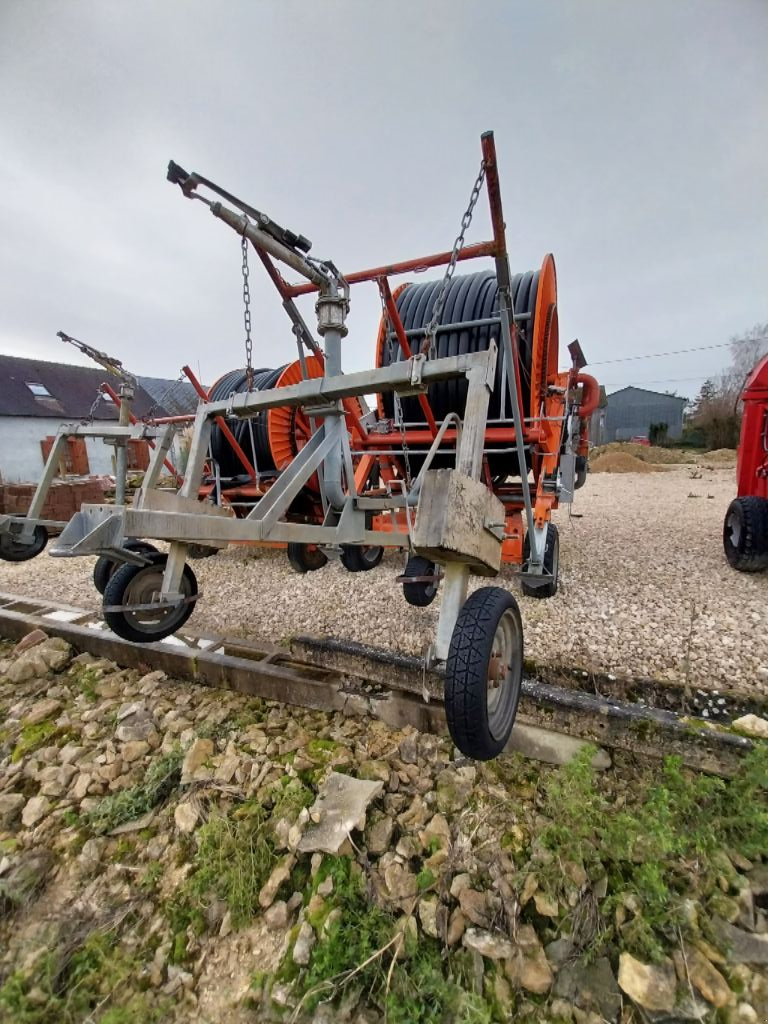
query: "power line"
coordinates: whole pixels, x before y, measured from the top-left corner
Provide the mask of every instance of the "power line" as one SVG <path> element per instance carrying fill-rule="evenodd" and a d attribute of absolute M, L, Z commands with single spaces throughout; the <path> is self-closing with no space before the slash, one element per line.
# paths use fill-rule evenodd
<path fill-rule="evenodd" d="M 687 382 L 703 381 L 710 379 L 711 375 L 704 375 L 696 377 L 688 378 L 664 379 L 658 379 L 649 381 L 633 382 L 622 384 L 613 384 L 609 383 L 602 385 L 608 388 L 641 387 L 650 384 L 689 383 Z"/>
<path fill-rule="evenodd" d="M 734 344 L 743 343 L 752 339 L 736 339 L 732 342 L 722 343 L 712 345 L 695 347 L 658 353 L 637 355 L 593 362 L 590 363 L 591 366 L 605 365 L 622 362 L 666 357 L 677 355 L 724 348 L 729 348 Z"/>

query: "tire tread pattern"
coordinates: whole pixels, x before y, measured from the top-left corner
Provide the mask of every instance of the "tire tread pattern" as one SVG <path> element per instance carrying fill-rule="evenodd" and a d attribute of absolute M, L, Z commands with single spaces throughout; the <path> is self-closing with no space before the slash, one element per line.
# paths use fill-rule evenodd
<path fill-rule="evenodd" d="M 500 587 L 485 587 L 474 591 L 463 605 L 453 632 L 446 665 L 445 688 L 445 705 L 448 728 L 454 742 L 462 753 L 477 760 L 490 760 L 502 752 L 509 736 L 494 737 L 489 728 L 487 709 L 487 672 L 496 629 L 503 614 L 510 609 L 517 618 L 522 642 L 522 625 L 518 606 L 513 595 Z M 516 653 L 522 666 L 523 654 L 522 648 Z M 518 691 L 512 723 L 517 711 Z"/>

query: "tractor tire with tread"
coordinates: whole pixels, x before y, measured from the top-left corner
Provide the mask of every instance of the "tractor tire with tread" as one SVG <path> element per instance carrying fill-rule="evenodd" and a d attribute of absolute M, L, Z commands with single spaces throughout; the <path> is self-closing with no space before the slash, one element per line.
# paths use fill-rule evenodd
<path fill-rule="evenodd" d="M 730 565 L 738 571 L 754 573 L 768 568 L 768 499 L 752 496 L 738 497 L 732 501 L 726 513 L 723 529 L 723 544 L 726 557 Z"/>
<path fill-rule="evenodd" d="M 519 607 L 513 595 L 501 587 L 483 587 L 473 592 L 462 607 L 452 635 L 446 664 L 444 697 L 448 728 L 454 743 L 463 754 L 477 760 L 490 760 L 504 751 L 515 720 L 522 686 L 523 658 L 523 630 Z M 499 681 L 494 672 L 503 671 L 505 676 Z"/>

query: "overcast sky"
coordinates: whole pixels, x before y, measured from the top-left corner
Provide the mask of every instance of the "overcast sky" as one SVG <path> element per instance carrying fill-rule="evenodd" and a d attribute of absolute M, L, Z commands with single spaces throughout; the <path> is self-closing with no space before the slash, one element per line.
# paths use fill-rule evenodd
<path fill-rule="evenodd" d="M 768 59 L 768 4 L 763 0 L 552 0 L 532 2 L 332 2 L 157 0 L 0 0 L 0 352 L 82 362 L 54 336 L 59 328 L 111 352 L 137 373 L 175 377 L 184 361 L 200 367 L 205 382 L 244 362 L 239 238 L 164 180 L 169 157 L 219 183 L 313 240 L 314 255 L 331 258 L 345 271 L 450 248 L 480 161 L 479 133 L 495 129 L 513 272 L 533 269 L 550 250 L 557 260 L 561 341 L 578 336 L 597 376 L 612 388 L 633 383 L 690 395 L 727 361 L 727 349 L 605 365 L 605 360 L 720 343 L 768 316 Z M 253 260 L 254 362 L 277 366 L 294 358 L 294 342 L 276 294 Z M 372 366 L 379 296 L 367 285 L 353 290 L 346 368 Z M 469 241 L 489 237 L 487 210 L 481 202 Z"/>

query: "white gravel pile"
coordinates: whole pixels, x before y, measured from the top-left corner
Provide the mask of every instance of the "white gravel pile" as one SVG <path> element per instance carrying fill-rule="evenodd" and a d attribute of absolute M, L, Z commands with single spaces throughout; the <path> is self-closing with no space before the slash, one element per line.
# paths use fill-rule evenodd
<path fill-rule="evenodd" d="M 721 537 L 723 516 L 735 490 L 733 466 L 714 469 L 675 468 L 652 474 L 592 475 L 577 497 L 572 518 L 564 508 L 555 515 L 561 534 L 561 585 L 554 599 L 539 601 L 521 596 L 511 569 L 505 567 L 498 582 L 519 595 L 525 627 L 526 655 L 538 663 L 682 682 L 704 689 L 727 689 L 749 695 L 768 695 L 768 574 L 751 575 L 734 572 L 724 560 Z M 303 577 L 293 573 L 281 551 L 240 548 L 194 564 L 203 595 L 189 624 L 195 627 L 272 639 L 303 633 L 324 634 L 420 654 L 432 639 L 438 618 L 439 599 L 427 610 L 407 606 L 395 580 L 404 561 L 398 553 L 389 553 L 375 571 L 351 575 L 336 563 Z M 0 589 L 95 608 L 100 602 L 91 582 L 92 559 L 56 560 L 45 555 L 21 566 L 0 562 Z"/>

